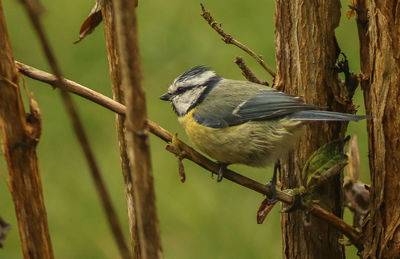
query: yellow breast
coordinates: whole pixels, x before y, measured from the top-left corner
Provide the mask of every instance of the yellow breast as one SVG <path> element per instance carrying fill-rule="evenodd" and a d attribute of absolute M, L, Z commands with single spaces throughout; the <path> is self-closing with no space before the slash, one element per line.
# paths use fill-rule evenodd
<path fill-rule="evenodd" d="M 225 128 L 213 128 L 201 125 L 196 122 L 193 117 L 194 109 L 186 115 L 178 119 L 183 126 L 188 136 L 195 146 L 196 146 L 203 152 L 220 162 L 225 163 L 239 163 L 259 167 L 263 167 L 274 162 L 280 156 L 294 145 L 296 136 L 299 128 L 299 122 L 287 122 L 284 127 L 277 121 L 263 122 L 265 121 L 252 121 L 242 124 Z"/>

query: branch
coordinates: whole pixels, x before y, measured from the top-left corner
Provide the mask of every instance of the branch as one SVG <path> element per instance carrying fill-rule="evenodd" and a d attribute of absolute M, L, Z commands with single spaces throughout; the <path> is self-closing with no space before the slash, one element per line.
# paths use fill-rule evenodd
<path fill-rule="evenodd" d="M 254 74 L 250 69 L 245 63 L 242 57 L 237 56 L 235 60 L 235 62 L 242 71 L 243 76 L 249 81 L 252 82 L 259 84 L 262 84 L 267 86 L 269 85 L 268 82 L 261 82 Z"/>
<path fill-rule="evenodd" d="M 271 68 L 267 66 L 261 56 L 257 54 L 246 46 L 235 39 L 230 34 L 226 34 L 223 30 L 220 24 L 219 24 L 214 20 L 209 11 L 206 11 L 202 3 L 201 5 L 202 13 L 201 15 L 218 34 L 222 36 L 224 42 L 228 44 L 232 44 L 238 47 L 247 53 L 255 59 L 272 77 L 276 77 L 276 72 L 274 72 Z"/>
<path fill-rule="evenodd" d="M 45 55 L 50 66 L 55 75 L 55 79 L 54 86 L 60 88 L 62 99 L 72 122 L 73 128 L 83 150 L 86 159 L 90 169 L 91 175 L 95 185 L 98 194 L 100 198 L 110 226 L 114 238 L 122 258 L 131 258 L 130 252 L 126 244 L 122 230 L 115 210 L 95 158 L 76 108 L 71 97 L 67 91 L 62 78 L 62 73 L 55 56 L 51 48 L 48 40 L 43 28 L 39 17 L 40 13 L 34 8 L 33 1 L 21 0 L 21 2 L 24 6 L 35 30 L 37 34 Z M 39 2 L 36 0 L 35 4 Z"/>
<path fill-rule="evenodd" d="M 352 227 L 346 223 L 341 219 L 321 207 L 317 205 L 313 205 L 310 211 L 313 215 L 321 219 L 322 219 L 330 224 L 338 230 L 342 232 L 358 249 L 360 252 L 363 248 L 363 246 L 361 234 Z"/>
<path fill-rule="evenodd" d="M 126 106 L 116 102 L 110 98 L 94 91 L 70 80 L 64 79 L 66 89 L 78 95 L 94 102 L 117 113 L 124 115 L 126 111 Z M 350 239 L 353 244 L 359 248 L 361 247 L 361 238 L 359 232 L 347 224 L 341 219 L 333 214 L 321 208 L 314 205 L 310 210 L 312 214 L 330 224 L 339 230 Z M 207 158 L 182 141 L 178 140 L 181 151 L 171 148 L 167 144 L 167 150 L 173 153 L 177 156 L 181 156 L 182 150 L 185 153 L 184 158 L 192 161 L 207 170 L 217 175 L 221 166 Z M 224 172 L 224 178 L 244 187 L 264 195 L 272 195 L 272 191 L 270 187 L 239 174 L 229 169 Z M 54 75 L 48 73 L 18 62 L 16 62 L 17 67 L 21 73 L 29 77 L 49 84 L 54 86 Z M 147 120 L 150 132 L 168 143 L 172 141 L 174 135 L 169 132 L 151 120 Z M 294 197 L 282 191 L 277 191 L 277 199 L 282 202 L 290 204 L 294 202 Z"/>

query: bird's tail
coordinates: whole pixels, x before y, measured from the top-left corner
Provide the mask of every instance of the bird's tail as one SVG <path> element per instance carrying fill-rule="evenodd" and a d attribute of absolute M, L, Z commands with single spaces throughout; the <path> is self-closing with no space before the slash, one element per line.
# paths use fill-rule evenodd
<path fill-rule="evenodd" d="M 372 117 L 373 116 L 363 115 L 358 115 L 343 113 L 327 111 L 315 110 L 304 110 L 306 111 L 302 111 L 296 112 L 289 116 L 291 120 L 300 121 L 352 121 L 356 121 L 364 119 L 371 119 Z"/>

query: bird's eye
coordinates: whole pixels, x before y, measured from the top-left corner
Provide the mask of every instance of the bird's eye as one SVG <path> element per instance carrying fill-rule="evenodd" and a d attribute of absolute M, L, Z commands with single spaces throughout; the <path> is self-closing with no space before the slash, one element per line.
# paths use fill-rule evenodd
<path fill-rule="evenodd" d="M 178 87 L 176 90 L 176 92 L 181 92 L 186 88 L 182 87 Z"/>

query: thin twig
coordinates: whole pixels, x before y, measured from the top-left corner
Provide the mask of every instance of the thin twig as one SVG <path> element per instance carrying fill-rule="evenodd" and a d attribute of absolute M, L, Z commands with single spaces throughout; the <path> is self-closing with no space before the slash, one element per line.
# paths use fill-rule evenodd
<path fill-rule="evenodd" d="M 73 125 L 73 127 L 84 153 L 97 191 L 100 198 L 116 243 L 122 258 L 131 258 L 131 254 L 125 241 L 121 226 L 120 226 L 117 215 L 106 187 L 99 168 L 90 145 L 82 123 L 79 117 L 76 107 L 75 107 L 71 97 L 67 91 L 62 78 L 62 73 L 55 56 L 51 48 L 40 21 L 39 13 L 37 13 L 31 4 L 31 2 L 26 0 L 21 0 L 21 1 L 25 8 L 33 26 L 38 36 L 45 55 L 51 68 L 55 75 L 55 79 L 54 86 L 60 88 L 62 99 L 67 110 Z"/>
<path fill-rule="evenodd" d="M 261 82 L 250 69 L 246 64 L 241 56 L 237 56 L 235 60 L 235 62 L 242 71 L 243 76 L 249 81 L 252 82 L 259 84 L 262 84 L 267 86 L 269 85 L 268 82 Z"/>
<path fill-rule="evenodd" d="M 94 91 L 70 80 L 64 79 L 64 85 L 66 89 L 78 95 L 94 102 L 100 105 L 122 115 L 126 113 L 126 107 L 108 97 Z M 349 238 L 356 247 L 361 247 L 361 240 L 359 232 L 347 224 L 341 219 L 333 214 L 319 207 L 315 209 L 315 205 L 309 210 L 313 215 L 331 224 Z M 184 158 L 191 160 L 200 166 L 213 173 L 218 174 L 220 166 L 204 156 L 185 143 L 179 140 L 179 145 L 181 152 L 171 147 L 166 149 L 179 157 L 182 151 L 186 152 Z M 271 195 L 272 191 L 269 186 L 258 182 L 237 173 L 228 169 L 224 173 L 224 178 L 261 194 L 267 195 Z M 49 84 L 54 86 L 54 75 L 48 73 L 18 62 L 16 62 L 17 68 L 24 74 L 29 77 Z M 173 138 L 172 134 L 151 120 L 147 120 L 150 132 L 167 142 L 171 142 Z M 277 191 L 277 199 L 282 202 L 287 203 L 293 203 L 294 197 L 282 191 Z"/>
<path fill-rule="evenodd" d="M 201 5 L 202 13 L 201 15 L 218 34 L 222 36 L 224 42 L 228 44 L 232 44 L 238 47 L 247 53 L 255 59 L 272 77 L 276 77 L 276 72 L 274 72 L 271 68 L 267 66 L 261 56 L 257 54 L 246 46 L 235 39 L 230 34 L 226 34 L 223 30 L 220 24 L 215 21 L 211 15 L 209 11 L 206 11 L 202 3 Z"/>
<path fill-rule="evenodd" d="M 352 227 L 346 223 L 342 220 L 338 220 L 337 221 L 338 217 L 317 205 L 313 205 L 311 208 L 310 212 L 315 216 L 324 220 L 329 223 L 338 230 L 340 231 L 347 236 L 352 243 L 361 251 L 363 246 L 361 238 L 361 234 Z"/>

